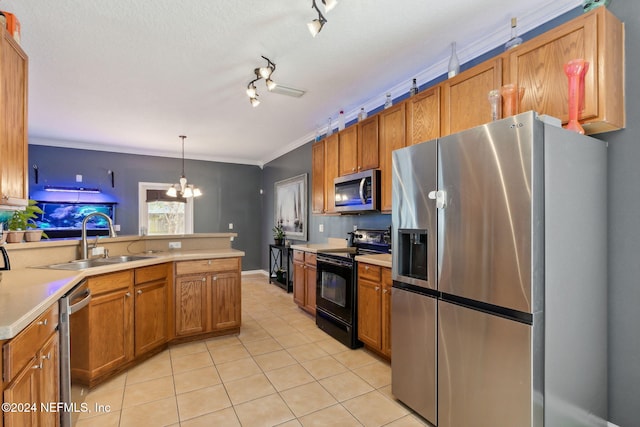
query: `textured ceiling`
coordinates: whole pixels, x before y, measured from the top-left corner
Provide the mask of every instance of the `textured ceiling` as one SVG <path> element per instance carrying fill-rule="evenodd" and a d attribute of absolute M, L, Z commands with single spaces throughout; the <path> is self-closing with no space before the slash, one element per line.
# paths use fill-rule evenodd
<path fill-rule="evenodd" d="M 328 22 L 315 39 L 309 34 L 306 23 L 318 16 L 311 8 L 311 0 L 137 0 L 57 0 L 1 0 L 0 9 L 15 13 L 22 23 L 22 46 L 29 55 L 29 134 L 31 143 L 175 157 L 180 155 L 180 134 L 187 134 L 186 157 L 261 165 L 312 139 L 319 128 L 324 132 L 328 117 L 336 119 L 339 109 L 344 109 L 349 121 L 363 105 L 368 111 L 382 104 L 385 91 L 397 97 L 408 90 L 412 77 L 420 84 L 446 72 L 451 40 L 456 42 L 461 63 L 504 43 L 509 37 L 509 17 L 517 15 L 521 33 L 581 4 L 581 0 L 445 0 L 338 0 L 337 7 L 325 15 Z M 259 56 L 265 55 L 278 65 L 272 79 L 278 83 L 307 91 L 301 99 L 267 92 L 263 80 L 257 83 L 261 104 L 253 109 L 245 93 L 247 83 L 254 78 L 253 69 L 266 64 Z"/>

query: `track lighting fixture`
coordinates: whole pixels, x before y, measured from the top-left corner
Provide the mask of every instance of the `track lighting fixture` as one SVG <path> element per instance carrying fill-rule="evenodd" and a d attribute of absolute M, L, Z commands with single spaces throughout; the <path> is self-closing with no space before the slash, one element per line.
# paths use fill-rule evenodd
<path fill-rule="evenodd" d="M 261 79 L 265 79 L 266 86 L 269 91 L 273 90 L 277 85 L 271 78 L 272 75 L 276 69 L 276 65 L 271 60 L 264 56 L 260 56 L 267 61 L 267 65 L 263 67 L 257 68 L 254 69 L 255 79 L 249 82 L 247 86 L 246 93 L 249 98 L 250 102 L 253 107 L 257 107 L 260 103 L 258 99 L 258 95 L 255 83 L 256 82 Z"/>
<path fill-rule="evenodd" d="M 327 22 L 326 18 L 323 16 L 316 3 L 316 0 L 312 0 L 312 8 L 316 10 L 318 14 L 318 18 L 313 20 L 307 24 L 309 31 L 314 38 L 320 31 Z M 337 0 L 321 0 L 324 7 L 325 13 L 327 13 L 333 9 L 337 4 Z"/>
<path fill-rule="evenodd" d="M 185 164 L 184 149 L 184 141 L 186 137 L 185 135 L 180 135 L 179 137 L 182 141 L 182 174 L 179 180 L 180 194 L 183 198 L 199 197 L 203 194 L 200 189 L 192 184 L 187 184 L 187 179 L 185 175 L 184 162 Z M 175 184 L 167 190 L 166 195 L 170 197 L 177 197 L 178 194 L 178 190 Z"/>

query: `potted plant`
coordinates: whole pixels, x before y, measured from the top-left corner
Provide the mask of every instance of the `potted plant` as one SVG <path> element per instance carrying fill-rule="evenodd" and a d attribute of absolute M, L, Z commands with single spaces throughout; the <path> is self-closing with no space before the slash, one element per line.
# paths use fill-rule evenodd
<path fill-rule="evenodd" d="M 39 241 L 42 237 L 49 238 L 41 229 L 38 229 L 34 219 L 37 218 L 37 214 L 41 214 L 44 212 L 37 206 L 37 202 L 33 200 L 29 200 L 28 204 L 24 210 L 18 210 L 14 211 L 12 216 L 8 219 L 7 224 L 9 231 L 7 235 L 7 242 L 12 243 L 18 243 L 22 241 L 24 236 L 26 241 Z"/>
<path fill-rule="evenodd" d="M 280 246 L 282 246 L 284 242 L 285 232 L 281 224 L 278 224 L 272 228 L 275 245 Z"/>

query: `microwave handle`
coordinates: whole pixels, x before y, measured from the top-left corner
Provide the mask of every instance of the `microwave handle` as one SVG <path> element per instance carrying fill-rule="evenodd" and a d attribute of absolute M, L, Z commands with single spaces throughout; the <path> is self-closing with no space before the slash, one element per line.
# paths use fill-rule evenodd
<path fill-rule="evenodd" d="M 366 204 L 366 199 L 364 193 L 364 189 L 365 183 L 367 178 L 362 178 L 360 182 L 359 191 L 359 193 L 362 204 Z"/>

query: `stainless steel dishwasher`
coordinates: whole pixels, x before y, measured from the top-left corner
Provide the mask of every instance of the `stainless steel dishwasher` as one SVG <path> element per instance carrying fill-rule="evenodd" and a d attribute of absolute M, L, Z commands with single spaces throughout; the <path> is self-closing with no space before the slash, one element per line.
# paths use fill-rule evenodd
<path fill-rule="evenodd" d="M 80 404 L 72 401 L 76 396 L 72 394 L 72 388 L 70 358 L 71 353 L 70 332 L 70 316 L 86 307 L 91 300 L 91 293 L 85 280 L 83 280 L 59 300 L 59 323 L 60 345 L 60 390 L 61 402 L 66 405 L 61 412 L 61 427 L 72 427 L 72 415 L 80 416 L 78 412 Z"/>

